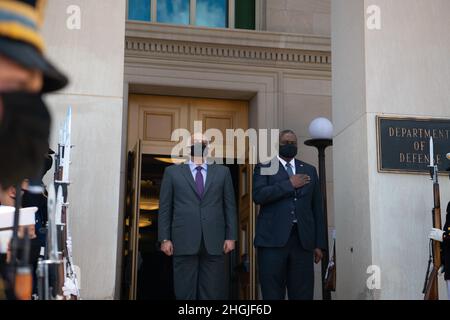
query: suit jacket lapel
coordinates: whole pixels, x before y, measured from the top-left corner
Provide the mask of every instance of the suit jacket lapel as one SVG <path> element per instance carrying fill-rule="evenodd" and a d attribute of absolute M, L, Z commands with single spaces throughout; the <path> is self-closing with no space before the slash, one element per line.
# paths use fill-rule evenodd
<path fill-rule="evenodd" d="M 306 170 L 304 164 L 303 166 L 302 162 L 296 159 L 295 161 L 296 167 L 296 174 L 308 174 Z M 299 189 L 298 188 L 299 193 L 297 193 L 301 196 L 305 193 L 305 189 L 307 189 L 308 185 L 306 185 Z"/>
<path fill-rule="evenodd" d="M 295 161 L 296 169 L 296 174 L 306 174 L 305 168 L 303 164 L 301 163 L 302 162 L 296 159 Z"/>
<path fill-rule="evenodd" d="M 281 161 L 278 160 L 279 164 L 279 166 L 277 174 L 280 175 L 281 175 L 286 178 L 289 179 L 289 176 L 286 170 L 286 169 L 281 162 Z"/>
<path fill-rule="evenodd" d="M 211 164 L 212 165 L 208 164 L 207 167 L 208 168 L 207 173 L 205 185 L 205 190 L 203 195 L 203 199 L 204 198 L 214 179 L 215 173 L 215 165 Z"/>
<path fill-rule="evenodd" d="M 192 175 L 190 168 L 191 167 L 187 164 L 181 164 L 182 168 L 181 168 L 182 170 L 181 171 L 183 175 L 186 179 L 188 183 L 191 187 L 198 199 L 198 195 L 196 186 L 194 182 L 195 182 Z"/>

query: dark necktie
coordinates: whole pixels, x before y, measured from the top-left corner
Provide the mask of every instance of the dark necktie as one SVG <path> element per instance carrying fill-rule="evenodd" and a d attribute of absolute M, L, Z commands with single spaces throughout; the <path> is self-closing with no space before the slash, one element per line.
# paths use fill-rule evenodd
<path fill-rule="evenodd" d="M 290 177 L 294 175 L 291 164 L 290 163 L 286 163 L 286 170 L 289 176 Z"/>
<path fill-rule="evenodd" d="M 204 191 L 204 179 L 201 171 L 202 169 L 202 167 L 201 166 L 197 166 L 196 169 L 197 171 L 195 180 L 196 184 L 197 192 L 200 199 L 202 198 Z"/>
<path fill-rule="evenodd" d="M 297 222 L 297 220 L 295 215 L 296 207 L 295 203 L 297 200 L 297 190 L 295 190 L 294 201 L 291 212 L 292 217 L 292 221 L 295 225 Z M 286 170 L 289 176 L 290 177 L 294 175 L 291 164 L 290 163 L 286 163 Z"/>

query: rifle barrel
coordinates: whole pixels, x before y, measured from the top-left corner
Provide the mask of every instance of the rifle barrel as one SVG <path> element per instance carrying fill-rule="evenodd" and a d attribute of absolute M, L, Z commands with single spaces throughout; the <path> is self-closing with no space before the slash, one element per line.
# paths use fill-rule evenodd
<path fill-rule="evenodd" d="M 13 227 L 13 233 L 11 241 L 11 245 L 10 276 L 10 282 L 13 289 L 15 286 L 15 281 L 17 269 L 17 257 L 19 246 L 19 238 L 18 234 L 19 230 L 20 210 L 22 198 L 22 190 L 21 185 L 16 185 L 15 207 Z"/>
<path fill-rule="evenodd" d="M 432 242 L 433 269 L 427 282 L 427 286 L 424 298 L 427 300 L 439 300 L 438 285 L 438 271 L 441 266 L 441 251 L 440 253 L 441 246 L 440 242 L 433 240 Z M 434 207 L 432 211 L 432 222 L 433 228 L 442 230 L 441 219 L 440 196 L 440 191 L 438 177 L 438 168 L 436 163 L 432 169 Z"/>

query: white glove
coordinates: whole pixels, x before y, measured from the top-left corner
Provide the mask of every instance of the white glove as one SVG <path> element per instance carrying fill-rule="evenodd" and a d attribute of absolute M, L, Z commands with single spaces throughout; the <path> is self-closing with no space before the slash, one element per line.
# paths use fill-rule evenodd
<path fill-rule="evenodd" d="M 441 242 L 443 241 L 443 237 L 444 231 L 440 230 L 441 229 L 432 228 L 429 235 L 429 238 L 434 240 L 437 241 Z"/>
<path fill-rule="evenodd" d="M 72 295 L 77 296 L 78 294 L 76 286 L 73 280 L 69 278 L 66 277 L 65 280 L 63 288 L 62 287 L 64 296 L 69 297 Z"/>

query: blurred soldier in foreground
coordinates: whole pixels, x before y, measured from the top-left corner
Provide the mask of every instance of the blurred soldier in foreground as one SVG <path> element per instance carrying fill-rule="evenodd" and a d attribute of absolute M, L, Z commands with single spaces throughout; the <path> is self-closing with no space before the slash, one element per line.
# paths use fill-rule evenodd
<path fill-rule="evenodd" d="M 39 33 L 39 29 L 42 25 L 45 0 L 0 0 L 0 155 L 0 187 L 6 190 L 11 186 L 17 186 L 25 179 L 35 180 L 43 171 L 45 155 L 47 153 L 51 119 L 46 106 L 42 99 L 42 94 L 58 90 L 66 86 L 68 82 L 67 78 L 54 67 L 44 56 L 44 43 L 42 37 Z M 2 287 L 5 287 L 0 276 L 0 298 L 4 297 Z M 0 264 L 0 270 L 4 266 L 3 255 Z"/>
<path fill-rule="evenodd" d="M 0 0 L 0 151 L 2 155 L 0 159 L 0 185 L 14 185 L 26 178 L 33 178 L 41 172 L 45 155 L 48 149 L 48 142 L 50 123 L 50 116 L 42 98 L 42 94 L 63 88 L 68 82 L 66 77 L 50 64 L 43 54 L 44 50 L 43 40 L 38 31 L 43 21 L 43 10 L 46 2 L 42 0 Z"/>

